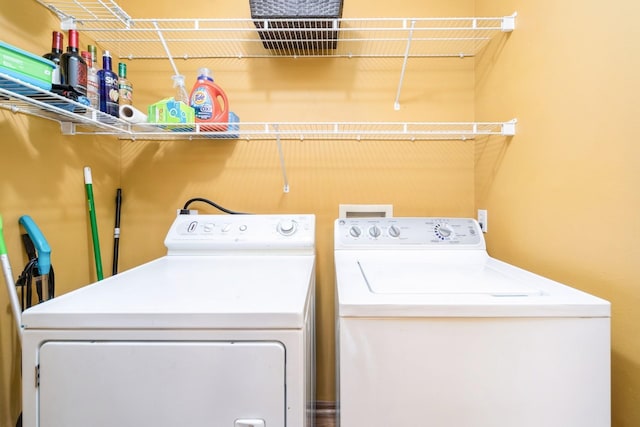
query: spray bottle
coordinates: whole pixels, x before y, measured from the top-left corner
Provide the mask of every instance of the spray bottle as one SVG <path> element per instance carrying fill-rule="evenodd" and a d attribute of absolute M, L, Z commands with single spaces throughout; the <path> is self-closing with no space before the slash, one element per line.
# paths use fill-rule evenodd
<path fill-rule="evenodd" d="M 189 97 L 185 87 L 185 76 L 177 74 L 172 76 L 173 82 L 173 86 L 175 90 L 175 94 L 174 99 L 176 101 L 182 102 L 188 105 L 190 104 Z"/>

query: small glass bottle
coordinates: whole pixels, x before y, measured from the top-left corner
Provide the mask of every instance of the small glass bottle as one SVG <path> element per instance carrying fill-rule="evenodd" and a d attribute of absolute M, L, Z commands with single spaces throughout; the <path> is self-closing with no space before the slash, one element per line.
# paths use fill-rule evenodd
<path fill-rule="evenodd" d="M 111 115 L 115 117 L 119 117 L 119 95 L 118 78 L 117 74 L 112 71 L 112 60 L 109 51 L 103 51 L 103 68 L 98 71 L 99 91 L 99 103 L 100 111 Z"/>
<path fill-rule="evenodd" d="M 55 66 L 52 72 L 52 84 L 61 84 L 60 67 L 60 61 L 63 51 L 63 40 L 64 36 L 63 33 L 57 31 L 53 31 L 52 36 L 51 51 L 43 55 L 44 58 L 50 60 L 54 62 Z"/>
<path fill-rule="evenodd" d="M 95 109 L 99 109 L 99 88 L 97 71 L 93 65 L 93 54 L 89 51 L 82 51 L 81 54 L 87 64 L 87 97 L 89 100 L 91 107 Z M 91 49 L 92 45 L 87 48 Z"/>
<path fill-rule="evenodd" d="M 61 65 L 61 84 L 66 86 L 70 89 L 81 95 L 86 95 L 87 91 L 87 65 L 84 59 L 80 56 L 78 48 L 79 44 L 79 36 L 77 30 L 70 29 L 69 32 L 69 44 L 66 52 L 61 55 L 60 63 Z"/>
<path fill-rule="evenodd" d="M 133 89 L 131 82 L 127 78 L 127 69 L 125 63 L 120 62 L 118 65 L 118 73 L 119 101 L 120 105 L 132 105 Z"/>

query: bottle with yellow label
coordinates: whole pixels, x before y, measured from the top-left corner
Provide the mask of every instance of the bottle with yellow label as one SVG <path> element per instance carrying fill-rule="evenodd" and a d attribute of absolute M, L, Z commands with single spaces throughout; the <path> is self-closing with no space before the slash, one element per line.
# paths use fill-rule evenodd
<path fill-rule="evenodd" d="M 118 73 L 119 101 L 120 105 L 132 105 L 133 89 L 131 82 L 127 78 L 127 69 L 125 63 L 120 62 L 118 65 Z"/>

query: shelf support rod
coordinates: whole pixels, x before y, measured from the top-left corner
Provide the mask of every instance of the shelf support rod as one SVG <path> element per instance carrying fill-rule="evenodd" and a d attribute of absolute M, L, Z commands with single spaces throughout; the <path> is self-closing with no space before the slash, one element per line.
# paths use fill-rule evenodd
<path fill-rule="evenodd" d="M 174 60 L 169 49 L 165 39 L 162 32 L 159 27 L 156 20 L 153 23 L 158 35 L 160 41 L 163 46 L 164 49 L 176 76 L 180 75 Z"/>
<path fill-rule="evenodd" d="M 409 55 L 412 41 L 416 20 L 412 20 L 407 41 L 406 49 L 405 51 L 402 68 L 395 101 L 394 108 L 396 111 L 400 110 L 400 105 L 399 101 L 406 70 Z"/>
<path fill-rule="evenodd" d="M 289 193 L 289 184 L 286 169 L 281 140 L 278 123 L 273 125 L 276 135 L 276 141 L 278 149 L 279 156 L 281 168 L 283 176 L 284 185 L 283 190 L 284 193 Z"/>

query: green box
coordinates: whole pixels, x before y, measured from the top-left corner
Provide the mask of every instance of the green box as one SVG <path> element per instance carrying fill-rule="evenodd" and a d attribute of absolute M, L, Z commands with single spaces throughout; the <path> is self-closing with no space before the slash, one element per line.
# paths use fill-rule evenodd
<path fill-rule="evenodd" d="M 51 61 L 0 41 L 0 72 L 22 81 L 33 85 L 45 90 L 50 90 L 52 86 L 52 74 L 55 64 Z M 35 93 L 35 91 L 23 86 L 22 87 L 10 80 L 0 77 L 0 87 L 19 93 L 28 94 Z"/>
<path fill-rule="evenodd" d="M 173 98 L 167 98 L 153 104 L 148 107 L 148 122 L 151 123 L 176 124 L 183 123 L 195 123 L 195 113 L 193 108 L 182 102 L 177 101 Z"/>

